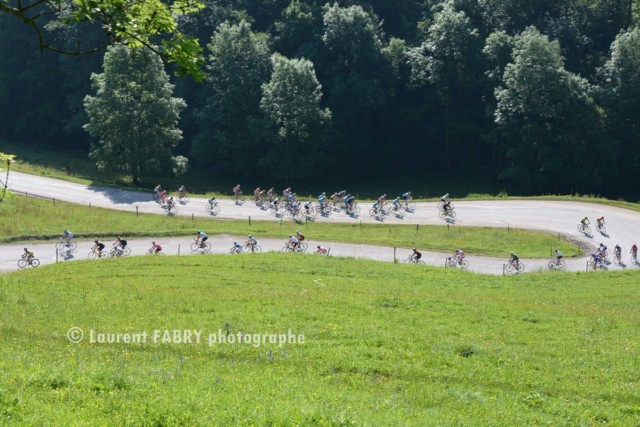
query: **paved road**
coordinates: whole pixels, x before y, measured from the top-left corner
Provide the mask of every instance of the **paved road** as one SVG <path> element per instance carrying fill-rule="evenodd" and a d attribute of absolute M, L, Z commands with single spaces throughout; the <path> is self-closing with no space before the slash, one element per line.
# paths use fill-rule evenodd
<path fill-rule="evenodd" d="M 576 202 L 517 200 L 500 201 L 495 200 L 454 202 L 457 215 L 455 225 L 523 228 L 562 234 L 581 243 L 587 248 L 603 242 L 612 250 L 615 243 L 623 247 L 623 260 L 627 265 L 622 267 L 610 265 L 610 269 L 631 268 L 628 252 L 631 245 L 640 241 L 640 212 L 596 204 Z M 90 186 L 15 172 L 11 172 L 10 187 L 13 190 L 75 203 L 128 211 L 138 211 L 165 215 L 164 210 L 151 197 L 151 193 L 136 192 L 104 187 Z M 387 261 L 393 261 L 393 248 L 330 242 L 310 242 L 331 247 L 331 255 L 350 256 Z M 239 205 L 230 200 L 220 200 L 221 210 L 216 218 L 267 220 L 281 220 L 268 211 L 262 209 L 249 202 Z M 414 212 L 400 216 L 392 216 L 384 219 L 384 223 L 405 224 L 446 224 L 438 217 L 436 203 L 418 203 Z M 480 273 L 502 274 L 503 259 L 469 256 L 470 269 Z M 608 235 L 594 232 L 592 236 L 585 236 L 579 233 L 576 226 L 580 218 L 587 216 L 593 220 L 603 214 L 606 218 Z M 353 217 L 336 211 L 327 217 L 319 217 L 316 222 L 381 223 L 367 214 L 369 206 L 363 204 L 361 216 Z M 21 246 L 5 245 L 0 248 L 0 272 L 16 269 L 16 254 L 21 252 Z M 206 199 L 192 198 L 187 204 L 179 205 L 178 215 L 212 217 L 205 209 Z M 56 257 L 52 242 L 32 246 L 43 263 L 55 262 Z M 182 255 L 190 243 L 189 239 L 166 239 L 162 242 L 167 253 L 177 253 L 180 246 Z M 214 252 L 226 252 L 234 240 L 234 236 L 220 236 L 213 238 Z M 423 253 L 426 263 L 434 265 L 443 265 L 446 255 L 441 253 Z M 283 239 L 260 239 L 260 244 L 267 250 L 278 250 L 282 247 Z M 131 241 L 133 253 L 143 254 L 150 245 L 150 239 Z M 586 258 L 567 259 L 567 270 L 585 270 Z M 523 260 L 529 271 L 546 266 L 547 260 Z M 84 259 L 89 251 L 90 243 L 81 244 L 74 257 Z M 401 260 L 407 257 L 407 248 L 397 250 L 397 257 Z"/>

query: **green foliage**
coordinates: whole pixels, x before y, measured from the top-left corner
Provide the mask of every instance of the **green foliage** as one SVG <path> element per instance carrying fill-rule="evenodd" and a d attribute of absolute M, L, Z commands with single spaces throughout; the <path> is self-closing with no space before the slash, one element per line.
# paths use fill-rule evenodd
<path fill-rule="evenodd" d="M 508 180 L 526 183 L 536 192 L 544 188 L 559 191 L 581 191 L 601 188 L 610 164 L 611 153 L 595 148 L 605 138 L 602 113 L 591 97 L 591 89 L 585 80 L 565 70 L 558 43 L 550 40 L 534 28 L 530 28 L 514 38 L 513 62 L 506 66 L 503 78 L 504 86 L 496 89 L 495 93 L 497 101 L 496 122 L 500 126 L 499 131 L 503 133 L 505 154 L 508 164 L 502 172 L 502 177 Z M 582 122 L 584 117 L 591 117 L 590 121 Z M 576 118 L 574 123 L 568 117 Z M 582 113 L 578 116 L 574 115 L 578 111 Z"/>
<path fill-rule="evenodd" d="M 324 164 L 324 153 L 327 131 L 330 124 L 331 112 L 320 107 L 321 95 L 321 87 L 316 77 L 312 62 L 306 60 L 288 59 L 276 54 L 272 57 L 273 65 L 273 73 L 270 81 L 262 86 L 263 94 L 261 105 L 268 126 L 276 132 L 274 146 L 265 153 L 264 167 L 270 170 L 276 177 L 291 180 L 309 170 L 320 171 Z"/>
<path fill-rule="evenodd" d="M 104 74 L 92 75 L 93 88 L 97 95 L 86 97 L 84 102 L 90 122 L 84 127 L 92 136 L 100 139 L 89 155 L 96 161 L 99 169 L 113 173 L 131 175 L 135 185 L 141 177 L 164 170 L 171 171 L 176 163 L 171 156 L 171 149 L 176 146 L 182 137 L 182 133 L 177 127 L 179 112 L 187 106 L 182 99 L 172 97 L 173 88 L 163 68 L 162 62 L 156 54 L 147 50 L 138 48 L 130 49 L 124 46 L 116 46 L 109 49 L 105 56 Z"/>
<path fill-rule="evenodd" d="M 250 257 L 147 257 L 66 263 L 0 277 L 0 369 L 0 418 L 3 424 L 180 425 L 227 425 L 490 425 L 635 424 L 640 411 L 636 400 L 639 371 L 637 271 L 597 274 L 525 275 L 518 277 L 492 277 L 441 269 L 325 257 L 264 254 Z M 305 344 L 208 345 L 208 334 L 284 333 L 304 334 Z M 202 341 L 189 344 L 152 343 L 154 330 L 202 330 Z M 145 344 L 90 344 L 90 330 L 99 333 L 149 333 Z M 73 326 L 84 329 L 85 338 L 81 344 L 71 344 L 65 334 Z"/>
<path fill-rule="evenodd" d="M 208 96 L 204 107 L 199 115 L 201 130 L 193 144 L 193 157 L 203 164 L 220 170 L 246 174 L 256 171 L 259 158 L 256 145 L 256 124 L 260 116 L 261 87 L 268 79 L 271 68 L 268 41 L 264 34 L 257 34 L 252 31 L 249 23 L 243 21 L 236 25 L 224 23 L 217 30 L 208 46 L 210 53 L 207 64 L 209 75 L 207 82 Z"/>

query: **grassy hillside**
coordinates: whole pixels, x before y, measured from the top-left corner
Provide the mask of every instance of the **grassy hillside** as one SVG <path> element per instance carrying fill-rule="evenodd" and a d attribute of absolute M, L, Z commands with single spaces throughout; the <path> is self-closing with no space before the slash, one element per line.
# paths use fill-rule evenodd
<path fill-rule="evenodd" d="M 636 424 L 640 416 L 640 352 L 638 272 L 613 272 L 605 274 L 537 274 L 508 277 L 483 276 L 457 271 L 314 256 L 264 254 L 250 257 L 148 257 L 63 264 L 0 276 L 0 424 L 51 425 L 462 425 L 549 425 Z M 304 344 L 208 344 L 209 334 L 288 334 L 304 335 Z M 148 333 L 147 342 L 137 344 L 88 343 L 91 329 L 96 333 Z M 154 331 L 202 330 L 201 343 L 152 342 Z M 84 341 L 70 344 L 66 332 L 74 326 L 84 330 Z"/>
<path fill-rule="evenodd" d="M 567 256 L 579 255 L 577 247 L 555 235 L 511 229 L 433 226 L 397 225 L 385 225 L 314 223 L 298 225 L 291 221 L 252 221 L 251 226 L 247 221 L 181 217 L 172 217 L 150 214 L 137 216 L 133 213 L 96 208 L 59 202 L 54 202 L 17 196 L 12 196 L 0 204 L 0 215 L 12 218 L 11 221 L 0 222 L 0 243 L 30 236 L 34 238 L 47 237 L 57 238 L 64 229 L 70 229 L 79 237 L 154 236 L 195 235 L 197 230 L 203 230 L 210 235 L 224 234 L 243 235 L 253 234 L 259 237 L 285 237 L 299 228 L 311 240 L 338 241 L 404 247 L 418 247 L 425 250 L 453 251 L 456 247 L 463 248 L 467 254 L 507 257 L 508 251 L 514 251 L 522 257 L 530 258 L 550 256 L 551 248 L 558 248 Z"/>

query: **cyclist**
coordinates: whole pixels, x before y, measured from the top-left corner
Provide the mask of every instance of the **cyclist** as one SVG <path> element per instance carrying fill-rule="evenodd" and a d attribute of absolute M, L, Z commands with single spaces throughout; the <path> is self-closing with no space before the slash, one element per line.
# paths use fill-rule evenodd
<path fill-rule="evenodd" d="M 166 209 L 169 211 L 174 207 L 175 203 L 173 196 L 170 196 L 168 200 L 167 199 Z"/>
<path fill-rule="evenodd" d="M 324 208 L 324 207 L 326 203 L 326 193 L 324 192 L 318 196 L 317 199 L 321 207 Z"/>
<path fill-rule="evenodd" d="M 295 250 L 298 248 L 299 244 L 299 240 L 291 234 L 289 236 L 289 241 L 288 239 L 287 245 L 294 250 Z"/>
<path fill-rule="evenodd" d="M 249 235 L 248 238 L 249 239 L 245 242 L 246 246 L 250 248 L 252 252 L 254 251 L 255 247 L 257 244 L 257 240 L 251 235 Z"/>
<path fill-rule="evenodd" d="M 185 186 L 183 185 L 182 184 L 178 190 L 179 196 L 179 197 L 183 197 L 185 196 L 187 191 Z"/>
<path fill-rule="evenodd" d="M 445 201 L 444 200 L 442 208 L 445 213 L 448 214 L 451 208 L 451 201 L 449 200 Z"/>
<path fill-rule="evenodd" d="M 597 224 L 597 228 L 600 229 L 604 226 L 605 222 L 604 216 L 603 216 L 596 218 Z"/>
<path fill-rule="evenodd" d="M 239 197 L 242 195 L 242 191 L 240 185 L 241 184 L 237 184 L 233 189 L 234 196 L 236 201 L 238 201 Z"/>
<path fill-rule="evenodd" d="M 303 205 L 304 208 L 307 216 L 311 215 L 311 210 L 312 204 L 311 206 L 311 201 L 306 201 Z"/>
<path fill-rule="evenodd" d="M 276 197 L 271 203 L 272 206 L 275 211 L 277 211 L 278 207 L 280 201 L 278 197 Z"/>
<path fill-rule="evenodd" d="M 95 243 L 93 247 L 92 246 L 92 251 L 96 252 L 98 257 L 98 258 L 102 256 L 102 251 L 104 250 L 105 246 L 105 245 L 97 240 L 95 240 L 94 243 Z"/>
<path fill-rule="evenodd" d="M 209 205 L 212 207 L 217 205 L 217 201 L 215 197 L 211 197 L 208 201 Z"/>
<path fill-rule="evenodd" d="M 160 199 L 163 204 L 166 203 L 167 194 L 166 190 L 161 190 L 158 194 L 159 199 Z"/>
<path fill-rule="evenodd" d="M 299 230 L 296 230 L 296 238 L 301 242 L 305 240 L 305 236 L 302 234 L 301 234 Z"/>
<path fill-rule="evenodd" d="M 519 264 L 519 258 L 515 253 L 511 252 L 510 253 L 510 257 L 509 262 L 517 268 Z"/>
<path fill-rule="evenodd" d="M 200 248 L 204 248 L 206 242 L 208 238 L 207 234 L 201 231 L 198 231 L 197 234 L 196 238 L 196 242 L 198 243 Z"/>
<path fill-rule="evenodd" d="M 602 258 L 605 259 L 607 254 L 607 246 L 602 243 L 600 243 L 600 245 L 598 249 L 597 250 L 598 255 Z"/>
<path fill-rule="evenodd" d="M 392 202 L 392 206 L 394 211 L 397 211 L 399 207 L 400 199 L 400 197 L 396 197 Z"/>
<path fill-rule="evenodd" d="M 449 198 L 449 193 L 447 193 L 440 198 L 441 202 L 445 203 L 445 202 L 449 201 L 450 197 Z"/>
<path fill-rule="evenodd" d="M 34 257 L 34 253 L 26 248 L 24 248 L 24 252 L 21 257 L 26 259 L 29 265 L 31 265 Z"/>
<path fill-rule="evenodd" d="M 255 200 L 258 201 L 260 196 L 260 194 L 262 191 L 261 187 L 259 185 L 254 191 Z"/>
<path fill-rule="evenodd" d="M 66 246 L 70 246 L 71 244 L 71 242 L 74 236 L 70 231 L 65 229 L 62 236 Z"/>
<path fill-rule="evenodd" d="M 556 249 L 554 251 L 556 255 L 556 264 L 558 264 L 563 257 L 564 256 L 562 252 L 560 250 Z"/>
<path fill-rule="evenodd" d="M 378 198 L 378 203 L 380 208 L 382 208 L 384 205 L 387 199 L 385 198 L 387 197 L 385 193 Z"/>
<path fill-rule="evenodd" d="M 406 202 L 409 202 L 407 201 L 412 200 L 412 195 L 411 191 L 405 192 L 407 193 L 402 194 L 401 198 Z"/>
<path fill-rule="evenodd" d="M 621 248 L 617 243 L 616 246 L 614 248 L 614 258 L 622 259 L 621 258 Z"/>
<path fill-rule="evenodd" d="M 343 200 L 345 204 L 348 211 L 350 211 L 353 207 L 353 205 L 355 198 L 356 197 L 349 194 L 346 195 Z"/>
<path fill-rule="evenodd" d="M 416 247 L 412 249 L 413 253 L 411 255 L 411 260 L 416 262 L 420 260 L 422 256 L 421 252 L 417 251 Z"/>
<path fill-rule="evenodd" d="M 636 244 L 633 244 L 631 248 L 630 253 L 633 259 L 637 262 L 637 254 L 638 248 Z"/>
<path fill-rule="evenodd" d="M 586 216 L 580 221 L 583 227 L 589 225 L 590 223 L 590 222 L 587 216 Z"/>
<path fill-rule="evenodd" d="M 328 250 L 327 249 L 320 246 L 317 246 L 317 248 L 316 253 L 321 254 L 328 254 Z"/>
<path fill-rule="evenodd" d="M 464 253 L 461 249 L 456 249 L 454 255 L 455 259 L 459 262 L 457 263 L 461 263 L 463 259 L 464 259 L 466 255 Z"/>
<path fill-rule="evenodd" d="M 283 196 L 288 199 L 291 194 L 292 194 L 291 189 L 292 188 L 288 187 L 284 189 L 282 193 Z"/>
<path fill-rule="evenodd" d="M 373 210 L 377 213 L 380 207 L 380 203 L 381 202 L 377 201 L 372 205 Z"/>
<path fill-rule="evenodd" d="M 160 195 L 159 194 L 162 190 L 162 188 L 160 184 L 159 184 L 154 188 L 154 192 L 156 195 Z"/>
<path fill-rule="evenodd" d="M 270 199 L 274 197 L 275 195 L 275 191 L 273 187 L 272 187 L 267 191 L 267 195 Z"/>
<path fill-rule="evenodd" d="M 117 239 L 115 243 L 113 244 L 120 247 L 124 250 L 124 249 L 127 245 L 128 242 L 126 240 L 122 239 L 119 237 L 117 237 Z"/>
<path fill-rule="evenodd" d="M 591 255 L 592 263 L 593 261 L 594 270 L 596 270 L 598 266 L 601 262 L 601 260 L 600 256 L 596 253 L 592 253 Z"/>
<path fill-rule="evenodd" d="M 238 242 L 234 242 L 232 247 L 230 250 L 231 253 L 242 253 L 242 245 Z"/>
<path fill-rule="evenodd" d="M 155 242 L 152 242 L 152 245 L 150 249 L 150 253 L 156 254 L 163 250 L 162 249 L 161 245 Z"/>

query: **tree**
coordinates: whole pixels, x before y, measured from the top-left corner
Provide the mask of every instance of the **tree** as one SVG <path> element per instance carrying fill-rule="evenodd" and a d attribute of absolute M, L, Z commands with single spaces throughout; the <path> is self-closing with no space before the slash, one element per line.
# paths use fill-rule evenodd
<path fill-rule="evenodd" d="M 104 60 L 104 73 L 91 75 L 95 96 L 86 95 L 84 103 L 90 121 L 84 127 L 92 137 L 100 139 L 92 148 L 90 157 L 95 160 L 99 169 L 132 176 L 134 184 L 138 184 L 141 177 L 155 173 L 171 171 L 176 167 L 176 159 L 172 157 L 171 150 L 181 139 L 181 131 L 176 127 L 180 112 L 186 105 L 182 99 L 172 97 L 173 87 L 158 55 L 146 49 L 130 49 L 124 46 L 116 46 L 108 48 Z"/>
<path fill-rule="evenodd" d="M 220 169 L 248 174 L 256 172 L 259 155 L 254 133 L 255 123 L 261 116 L 260 101 L 262 94 L 262 84 L 268 81 L 271 69 L 270 54 L 266 36 L 254 33 L 247 22 L 243 21 L 236 25 L 223 23 L 213 36 L 208 46 L 210 53 L 207 66 L 210 76 L 206 82 L 209 93 L 205 106 L 199 115 L 201 129 L 193 144 L 193 157 L 198 158 L 200 163 L 213 165 Z"/>
<path fill-rule="evenodd" d="M 183 35 L 178 29 L 176 18 L 182 15 L 197 12 L 205 6 L 200 0 L 176 0 L 170 1 L 152 0 L 125 1 L 121 0 L 0 0 L 0 12 L 13 16 L 34 30 L 40 50 L 50 50 L 61 53 L 80 54 L 98 51 L 109 45 L 121 44 L 130 48 L 144 47 L 177 64 L 179 75 L 190 74 L 200 80 L 203 76 L 201 68 L 203 63 L 202 50 L 196 39 Z M 59 25 L 75 25 L 81 23 L 89 23 L 100 27 L 106 36 L 106 41 L 80 49 L 69 49 L 57 47 L 48 30 L 52 20 L 57 18 Z"/>
<path fill-rule="evenodd" d="M 473 129 L 481 110 L 477 109 L 478 104 L 474 89 L 481 75 L 481 54 L 482 44 L 477 32 L 464 12 L 455 10 L 453 1 L 446 1 L 441 11 L 435 14 L 433 24 L 429 27 L 427 37 L 420 47 L 410 50 L 407 56 L 412 66 L 412 79 L 419 85 L 427 83 L 432 85 L 437 92 L 442 106 L 443 115 L 441 137 L 444 149 L 444 158 L 447 169 L 451 169 L 454 155 L 471 149 L 469 145 L 465 146 L 464 142 L 477 140 L 479 132 Z"/>
<path fill-rule="evenodd" d="M 508 165 L 502 170 L 501 177 L 509 181 L 519 183 L 519 187 L 531 191 L 592 191 L 602 188 L 610 162 L 610 148 L 603 130 L 602 109 L 595 104 L 592 97 L 592 90 L 585 80 L 565 70 L 559 44 L 550 40 L 534 28 L 529 28 L 515 37 L 512 62 L 505 67 L 503 79 L 504 85 L 496 89 L 497 108 L 495 115 L 502 141 L 501 146 Z"/>
<path fill-rule="evenodd" d="M 263 86 L 263 96 L 260 105 L 265 114 L 268 127 L 273 130 L 273 145 L 263 158 L 263 166 L 267 168 L 279 178 L 289 180 L 294 177 L 300 177 L 311 172 L 317 174 L 324 163 L 324 154 L 326 131 L 332 117 L 329 109 L 320 109 L 321 87 L 316 77 L 313 65 L 310 61 L 302 59 L 288 59 L 278 54 L 273 54 L 273 71 L 271 80 Z"/>
<path fill-rule="evenodd" d="M 637 188 L 640 166 L 640 29 L 635 29 L 620 34 L 612 45 L 610 58 L 604 66 L 604 74 L 605 80 L 603 96 L 607 111 L 608 128 L 613 136 L 620 144 L 619 161 L 618 165 L 619 171 L 618 187 L 629 194 Z"/>

